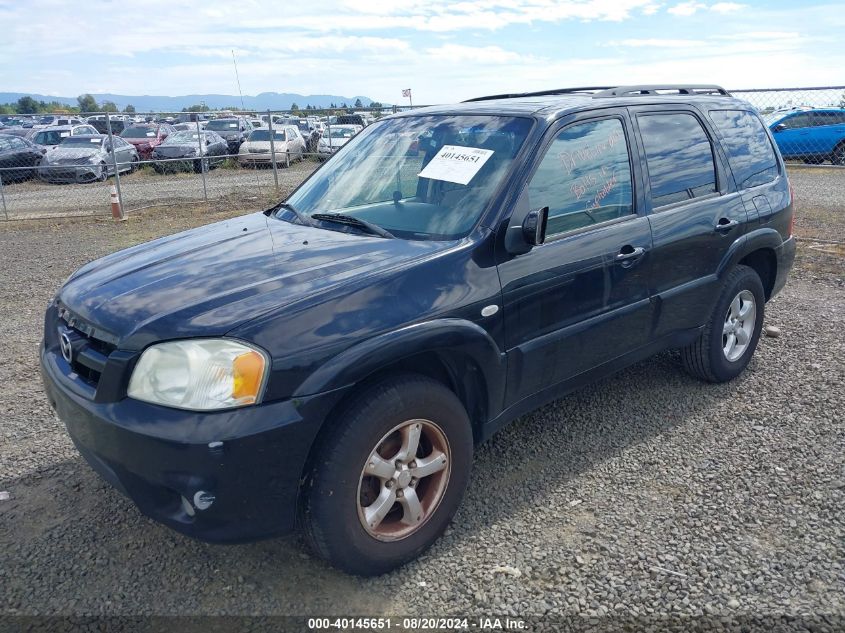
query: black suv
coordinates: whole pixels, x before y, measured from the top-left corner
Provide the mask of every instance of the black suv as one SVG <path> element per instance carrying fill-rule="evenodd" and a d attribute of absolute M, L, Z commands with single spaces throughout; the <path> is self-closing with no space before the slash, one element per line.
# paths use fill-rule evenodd
<path fill-rule="evenodd" d="M 792 197 L 783 164 L 770 135 L 751 106 L 712 86 L 640 86 L 606 89 L 573 89 L 489 97 L 390 116 L 364 129 L 275 208 L 138 245 L 88 264 L 70 277 L 47 308 L 41 358 L 46 392 L 82 455 L 103 477 L 130 497 L 145 514 L 185 534 L 211 541 L 241 541 L 278 534 L 299 525 L 316 553 L 343 569 L 363 575 L 385 572 L 421 554 L 446 528 L 468 484 L 474 446 L 515 418 L 586 383 L 668 348 L 680 348 L 685 369 L 707 382 L 730 381 L 746 368 L 760 337 L 765 305 L 783 286 L 794 257 Z"/>

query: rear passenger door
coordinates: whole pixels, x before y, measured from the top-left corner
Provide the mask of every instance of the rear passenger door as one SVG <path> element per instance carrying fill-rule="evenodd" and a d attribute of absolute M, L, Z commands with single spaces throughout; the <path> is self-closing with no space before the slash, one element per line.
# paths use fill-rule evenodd
<path fill-rule="evenodd" d="M 506 345 L 508 356 L 507 406 L 646 345 L 652 313 L 646 269 L 652 242 L 647 218 L 639 213 L 638 170 L 630 149 L 631 126 L 625 110 L 612 110 L 603 116 L 583 115 L 549 133 L 518 203 L 519 211 L 549 206 L 549 216 L 546 242 L 521 255 L 511 256 L 498 264 L 503 293 Z"/>
<path fill-rule="evenodd" d="M 735 109 L 710 110 L 708 114 L 727 153 L 728 162 L 736 187 L 740 193 L 749 218 L 749 229 L 770 222 L 776 212 L 786 207 L 789 203 L 788 188 L 781 186 L 773 186 L 781 174 L 779 165 L 771 140 L 758 116 L 750 111 Z"/>
<path fill-rule="evenodd" d="M 656 338 L 702 325 L 711 313 L 721 284 L 717 273 L 733 242 L 747 231 L 747 215 L 742 201 L 728 175 L 722 153 L 702 115 L 695 109 L 674 105 L 630 107 L 638 134 L 641 157 L 646 173 L 646 204 L 653 242 L 650 266 L 651 293 L 655 301 L 656 312 L 652 336 Z"/>

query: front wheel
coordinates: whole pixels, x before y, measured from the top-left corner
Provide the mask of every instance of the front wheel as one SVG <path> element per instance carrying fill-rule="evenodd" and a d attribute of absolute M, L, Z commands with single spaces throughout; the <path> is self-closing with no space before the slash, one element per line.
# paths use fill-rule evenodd
<path fill-rule="evenodd" d="M 106 181 L 108 177 L 108 171 L 107 167 L 105 163 L 101 163 L 99 169 L 97 176 L 97 180 L 101 181 Z"/>
<path fill-rule="evenodd" d="M 472 432 L 467 414 L 458 398 L 442 384 L 423 376 L 405 375 L 381 382 L 360 394 L 348 407 L 318 444 L 303 486 L 301 509 L 301 522 L 307 541 L 314 552 L 345 572 L 368 576 L 385 573 L 417 557 L 442 534 L 460 503 L 468 481 L 473 447 Z"/>
<path fill-rule="evenodd" d="M 842 142 L 835 148 L 831 157 L 831 161 L 834 165 L 838 165 L 842 166 L 845 165 L 845 142 Z"/>
<path fill-rule="evenodd" d="M 711 382 L 727 382 L 740 374 L 748 364 L 755 350 L 761 333 L 764 315 L 765 297 L 761 280 L 756 271 L 744 265 L 738 265 L 727 277 L 711 317 L 698 339 L 682 350 L 682 361 L 687 372 L 696 377 Z"/>

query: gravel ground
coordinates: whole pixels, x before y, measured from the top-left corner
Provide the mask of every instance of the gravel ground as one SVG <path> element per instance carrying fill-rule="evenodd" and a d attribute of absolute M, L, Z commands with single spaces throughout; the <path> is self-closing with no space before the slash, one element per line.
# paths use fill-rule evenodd
<path fill-rule="evenodd" d="M 423 558 L 388 576 L 368 580 L 348 577 L 309 557 L 296 536 L 241 546 L 215 546 L 191 541 L 143 517 L 131 503 L 101 481 L 80 458 L 41 393 L 36 356 L 44 305 L 65 276 L 84 262 L 127 245 L 223 217 L 168 211 L 136 215 L 122 225 L 94 218 L 0 224 L 3 273 L 0 279 L 0 385 L 0 489 L 11 496 L 0 504 L 0 614 L 291 614 L 593 616 L 600 619 L 574 621 L 607 629 L 635 617 L 637 631 L 668 616 L 687 616 L 688 629 L 702 618 L 822 617 L 816 630 L 845 631 L 845 420 L 845 336 L 844 259 L 821 252 L 799 259 L 796 273 L 784 292 L 767 306 L 766 323 L 782 329 L 780 338 L 763 338 L 747 373 L 729 385 L 705 385 L 683 374 L 676 354 L 664 353 L 520 419 L 477 450 L 468 495 L 448 534 Z M 805 177 L 793 178 L 799 200 L 809 200 L 815 181 Z"/>

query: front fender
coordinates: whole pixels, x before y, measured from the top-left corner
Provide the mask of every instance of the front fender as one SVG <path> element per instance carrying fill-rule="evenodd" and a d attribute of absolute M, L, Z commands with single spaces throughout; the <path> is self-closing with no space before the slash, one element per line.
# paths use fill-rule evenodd
<path fill-rule="evenodd" d="M 471 361 L 482 374 L 486 389 L 488 414 L 495 415 L 501 407 L 501 397 L 504 392 L 506 371 L 506 358 L 489 334 L 480 326 L 470 321 L 454 318 L 444 318 L 410 325 L 364 341 L 344 351 L 330 359 L 306 378 L 295 391 L 294 398 L 346 387 L 357 383 L 376 372 L 406 358 L 425 353 L 433 352 L 447 360 L 463 359 Z"/>

